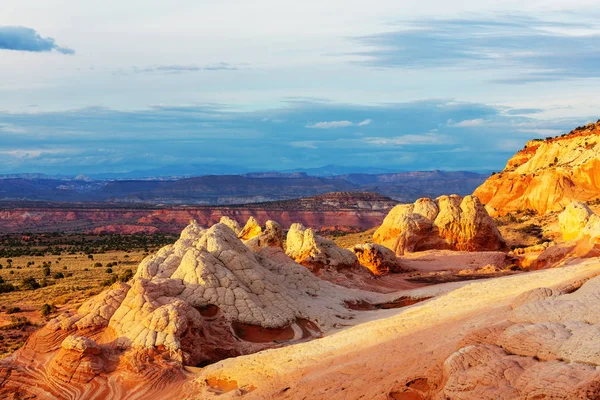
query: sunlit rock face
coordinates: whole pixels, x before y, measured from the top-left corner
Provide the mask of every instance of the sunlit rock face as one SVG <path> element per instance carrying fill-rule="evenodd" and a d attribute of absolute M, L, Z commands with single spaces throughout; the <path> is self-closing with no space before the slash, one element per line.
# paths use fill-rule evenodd
<path fill-rule="evenodd" d="M 567 241 L 574 240 L 586 241 L 594 245 L 600 244 L 600 217 L 590 210 L 586 204 L 579 202 L 573 202 L 565 208 L 565 209 L 559 216 L 559 225 L 563 239 Z"/>
<path fill-rule="evenodd" d="M 283 231 L 281 227 L 277 222 L 270 220 L 266 222 L 264 231 L 261 227 L 261 231 L 253 237 L 249 239 L 244 241 L 245 245 L 252 249 L 252 250 L 257 251 L 261 248 L 268 247 L 273 247 L 283 249 L 284 241 L 284 235 Z"/>
<path fill-rule="evenodd" d="M 353 317 L 354 312 L 344 306 L 347 301 L 373 301 L 369 293 L 345 289 L 318 278 L 308 269 L 286 256 L 282 249 L 283 233 L 278 224 L 269 222 L 264 230 L 244 244 L 229 225 L 219 223 L 206 230 L 193 221 L 175 243 L 164 247 L 141 262 L 133 279 L 126 283 L 118 283 L 83 304 L 75 314 L 62 315 L 34 334 L 11 363 L 0 364 L 0 378 L 11 373 L 12 379 L 0 389 L 0 393 L 35 393 L 31 387 L 40 383 L 35 371 L 41 365 L 30 365 L 32 359 L 47 366 L 48 381 L 57 382 L 49 389 L 59 398 L 69 391 L 84 397 L 87 389 L 76 385 L 92 381 L 109 386 L 105 380 L 108 373 L 156 374 L 150 381 L 182 377 L 182 365 L 204 365 L 226 358 L 251 353 L 318 336 Z"/>
<path fill-rule="evenodd" d="M 500 250 L 506 249 L 506 245 L 493 220 L 477 198 L 473 196 L 462 197 L 455 195 L 440 197 L 434 200 L 428 199 L 420 199 L 413 204 L 400 205 L 391 210 L 380 227 L 375 232 L 373 238 L 374 242 L 385 246 L 399 255 L 409 252 L 437 249 L 443 249 L 469 251 Z"/>
<path fill-rule="evenodd" d="M 533 210 L 541 214 L 553 211 L 560 211 L 573 201 L 585 201 L 599 198 L 600 191 L 600 123 L 595 123 L 573 131 L 566 135 L 554 139 L 531 141 L 509 161 L 503 171 L 492 176 L 473 193 L 485 204 L 490 215 L 503 215 L 512 211 Z"/>
<path fill-rule="evenodd" d="M 586 204 L 579 202 L 571 202 L 558 217 L 559 225 L 563 241 L 546 246 L 538 256 L 530 262 L 530 269 L 550 268 L 565 265 L 569 260 L 577 258 L 585 258 L 600 257 L 600 219 Z"/>
<path fill-rule="evenodd" d="M 350 249 L 356 256 L 361 265 L 367 268 L 375 275 L 384 275 L 388 273 L 395 273 L 408 272 L 410 269 L 403 266 L 401 259 L 396 256 L 395 253 L 386 247 L 375 243 L 368 243 L 366 244 L 359 244 L 354 246 Z"/>
<path fill-rule="evenodd" d="M 594 213 L 586 204 L 579 202 L 572 202 L 567 206 L 563 212 L 559 214 L 559 225 L 563 240 L 567 241 L 576 239 L 580 237 Z"/>
<path fill-rule="evenodd" d="M 356 255 L 349 250 L 338 247 L 333 241 L 322 237 L 318 235 L 310 228 L 305 228 L 302 224 L 295 223 L 290 228 L 287 235 L 286 246 L 286 254 L 299 263 L 306 266 L 313 271 L 318 273 L 324 270 L 336 271 L 347 270 L 362 271 Z"/>
<path fill-rule="evenodd" d="M 219 222 L 227 226 L 234 231 L 234 232 L 237 236 L 241 232 L 242 228 L 239 223 L 235 220 L 227 216 L 222 216 Z"/>
<path fill-rule="evenodd" d="M 262 233 L 262 229 L 260 225 L 256 219 L 252 215 L 248 220 L 246 224 L 238 233 L 238 237 L 242 240 L 248 240 L 254 238 Z"/>

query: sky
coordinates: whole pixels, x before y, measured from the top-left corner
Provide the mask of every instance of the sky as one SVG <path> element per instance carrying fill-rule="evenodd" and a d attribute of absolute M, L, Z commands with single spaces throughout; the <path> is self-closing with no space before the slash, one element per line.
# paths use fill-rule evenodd
<path fill-rule="evenodd" d="M 554 136 L 600 118 L 597 106 L 600 72 L 600 1 L 546 0 L 542 1 L 342 0 L 292 2 L 279 0 L 193 0 L 153 1 L 3 0 L 0 4 L 0 173 L 89 174 L 190 170 L 230 173 L 316 168 L 331 165 L 399 171 L 442 169 L 446 170 L 500 171 L 510 156 L 532 138 Z"/>

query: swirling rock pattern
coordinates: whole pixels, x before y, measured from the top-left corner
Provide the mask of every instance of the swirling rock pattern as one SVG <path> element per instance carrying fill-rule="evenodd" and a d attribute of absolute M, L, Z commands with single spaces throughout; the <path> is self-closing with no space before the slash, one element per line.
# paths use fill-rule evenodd
<path fill-rule="evenodd" d="M 122 385 L 114 385 L 114 380 L 128 379 L 151 382 L 154 388 L 141 390 L 131 397 L 160 396 L 161 388 L 186 377 L 184 366 L 205 365 L 222 359 L 280 346 L 285 342 L 315 337 L 353 318 L 354 312 L 344 306 L 347 301 L 385 301 L 380 295 L 343 288 L 318 278 L 306 268 L 296 263 L 282 251 L 282 229 L 275 223 L 267 223 L 266 228 L 251 239 L 250 247 L 244 244 L 229 224 L 219 223 L 206 230 L 193 221 L 173 245 L 166 246 L 142 261 L 133 279 L 127 283 L 118 283 L 83 304 L 75 314 L 61 315 L 31 337 L 24 347 L 10 359 L 0 363 L 0 397 L 82 398 L 122 397 L 116 390 L 124 390 Z M 102 388 L 93 393 L 89 387 Z M 135 387 L 130 381 L 126 386 Z"/>

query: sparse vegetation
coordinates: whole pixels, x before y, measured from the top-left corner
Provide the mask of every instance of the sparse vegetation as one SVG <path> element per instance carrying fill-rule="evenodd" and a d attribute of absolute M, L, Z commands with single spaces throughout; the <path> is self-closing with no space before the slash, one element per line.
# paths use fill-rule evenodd
<path fill-rule="evenodd" d="M 51 314 L 52 313 L 56 312 L 56 307 L 47 303 L 46 303 L 42 305 L 40 309 L 40 313 L 42 317 L 45 317 Z"/>
<path fill-rule="evenodd" d="M 29 278 L 26 278 L 21 281 L 20 288 L 23 290 L 35 290 L 40 288 L 41 286 L 40 285 L 35 278 L 31 277 L 27 277 Z"/>
<path fill-rule="evenodd" d="M 50 315 L 78 308 L 81 303 L 104 289 L 107 276 L 112 283 L 120 281 L 126 282 L 133 276 L 136 266 L 141 260 L 144 247 L 135 247 L 134 243 L 144 244 L 141 238 L 132 239 L 124 236 L 121 242 L 128 243 L 127 248 L 128 254 L 121 250 L 103 250 L 99 244 L 105 245 L 108 235 L 99 239 L 94 236 L 85 236 L 85 243 L 95 241 L 93 248 L 95 260 L 91 263 L 85 251 L 64 251 L 81 245 L 81 235 L 67 235 L 29 234 L 24 240 L 21 235 L 0 235 L 0 253 L 12 255 L 8 257 L 0 257 L 0 263 L 4 266 L 0 279 L 0 316 L 4 314 L 5 320 L 0 322 L 0 329 L 5 338 L 0 340 L 0 358 L 16 350 L 23 345 L 29 335 L 41 326 Z M 13 308 L 20 308 L 29 320 L 9 321 L 7 311 Z M 114 271 L 109 275 L 102 273 L 93 266 L 97 263 Z M 111 239 L 118 248 L 119 235 L 111 235 Z M 153 252 L 159 244 L 153 241 L 149 247 Z M 56 248 L 61 249 L 60 254 L 53 254 Z M 33 246 L 34 242 L 43 246 Z M 170 240 L 176 240 L 173 235 Z M 148 239 L 147 244 L 154 239 Z"/>

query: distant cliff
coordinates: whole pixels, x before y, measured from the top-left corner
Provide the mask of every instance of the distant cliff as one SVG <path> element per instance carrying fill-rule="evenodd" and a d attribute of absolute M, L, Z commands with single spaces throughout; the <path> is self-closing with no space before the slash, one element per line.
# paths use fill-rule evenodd
<path fill-rule="evenodd" d="M 279 223 L 285 228 L 296 222 L 319 229 L 324 228 L 332 230 L 363 230 L 379 225 L 389 210 L 397 204 L 395 200 L 373 193 L 336 192 L 310 198 L 234 206 L 157 206 L 102 203 L 51 203 L 29 202 L 0 202 L 0 233 L 66 231 L 71 232 L 122 233 L 120 234 L 161 232 L 170 233 L 177 233 L 193 219 L 205 227 L 217 223 L 222 216 L 228 216 L 244 224 L 251 215 L 263 224 L 270 219 Z"/>

